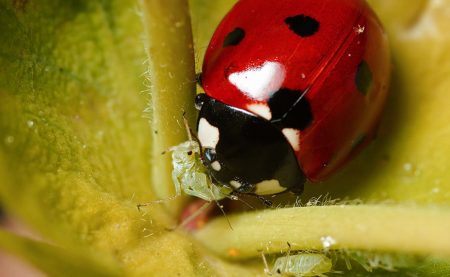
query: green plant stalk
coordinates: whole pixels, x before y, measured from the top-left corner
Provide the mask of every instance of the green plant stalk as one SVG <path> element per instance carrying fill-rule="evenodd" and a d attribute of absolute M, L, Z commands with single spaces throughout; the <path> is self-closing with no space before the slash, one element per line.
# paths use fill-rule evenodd
<path fill-rule="evenodd" d="M 428 254 L 450 256 L 450 240 L 448 234 L 450 227 L 450 209 L 439 207 L 393 206 L 385 205 L 338 205 L 336 206 L 321 206 L 267 210 L 229 217 L 233 229 L 228 232 L 223 231 L 227 226 L 227 221 L 224 217 L 214 221 L 198 232 L 195 236 L 208 248 L 219 255 L 237 259 L 244 259 L 260 255 L 260 250 L 269 253 L 276 253 L 282 251 L 287 251 L 287 241 L 291 244 L 293 250 L 322 250 L 326 249 L 322 240 L 326 238 L 333 238 L 329 249 L 353 249 L 375 251 L 381 251 L 428 255 Z"/>
<path fill-rule="evenodd" d="M 152 159 L 152 184 L 157 197 L 161 199 L 166 199 L 174 195 L 174 187 L 171 178 L 171 172 L 172 168 L 170 154 L 161 154 L 171 147 L 178 144 L 187 139 L 186 129 L 183 123 L 183 112 L 192 127 L 196 113 L 193 104 L 195 93 L 195 80 L 194 53 L 189 8 L 187 0 L 141 0 L 146 37 L 147 51 L 149 59 L 149 69 L 148 78 L 151 84 L 151 102 L 150 106 L 151 118 L 151 125 L 153 132 Z M 176 211 L 178 206 L 171 201 L 168 205 L 169 210 Z"/>

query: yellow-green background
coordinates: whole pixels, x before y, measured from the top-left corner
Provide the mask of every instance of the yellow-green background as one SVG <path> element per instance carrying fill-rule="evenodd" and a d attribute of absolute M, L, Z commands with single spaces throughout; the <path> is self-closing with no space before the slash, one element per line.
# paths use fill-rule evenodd
<path fill-rule="evenodd" d="M 434 0 L 369 0 L 384 23 L 390 38 L 394 69 L 391 92 L 378 139 L 348 167 L 327 183 L 307 186 L 304 199 L 328 193 L 331 198 L 361 199 L 367 206 L 284 209 L 232 217 L 233 231 L 221 219 L 198 234 L 199 243 L 185 233 L 166 230 L 176 223 L 174 215 L 183 201 L 175 200 L 169 209 L 164 205 L 153 205 L 139 213 L 135 204 L 169 195 L 173 190 L 165 172 L 152 170 L 158 163 L 155 151 L 162 151 L 161 141 L 155 149 L 155 133 L 147 119 L 173 112 L 170 107 L 183 107 L 192 112 L 192 107 L 188 101 L 195 80 L 193 66 L 189 59 L 192 47 L 189 43 L 173 45 L 174 37 L 189 33 L 190 27 L 183 21 L 164 32 L 153 26 L 171 25 L 171 16 L 187 15 L 182 1 L 148 1 L 143 5 L 138 1 L 0 0 L 0 201 L 8 213 L 24 222 L 46 241 L 36 242 L 15 237 L 0 230 L 0 247 L 25 259 L 52 275 L 125 275 L 154 274 L 193 276 L 262 274 L 262 265 L 259 260 L 234 263 L 224 259 L 228 248 L 246 248 L 241 257 L 257 257 L 254 251 L 268 246 L 261 242 L 280 241 L 270 251 L 282 250 L 281 240 L 297 244 L 297 249 L 320 248 L 319 238 L 325 234 L 339 238 L 336 248 L 387 251 L 433 257 L 411 266 L 411 270 L 439 276 L 450 270 L 445 260 L 450 254 L 450 238 L 446 231 L 450 221 L 448 203 L 450 199 L 450 108 L 450 34 L 447 29 L 450 23 L 450 2 Z M 197 71 L 209 38 L 220 19 L 234 2 L 224 0 L 191 0 L 190 4 Z M 182 140 L 184 128 L 177 117 L 159 130 L 162 142 Z M 378 225 L 377 232 L 362 232 L 357 226 L 371 229 Z M 266 218 L 258 229 L 244 229 L 262 222 Z M 157 100 L 155 109 L 149 104 L 152 98 Z"/>

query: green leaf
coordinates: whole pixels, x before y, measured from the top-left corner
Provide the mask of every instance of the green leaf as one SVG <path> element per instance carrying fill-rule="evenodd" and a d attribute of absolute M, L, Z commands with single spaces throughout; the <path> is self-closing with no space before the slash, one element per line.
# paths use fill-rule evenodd
<path fill-rule="evenodd" d="M 147 60 L 142 42 L 143 26 L 133 1 L 60 1 L 23 2 L 0 1 L 0 114 L 1 200 L 8 212 L 21 218 L 46 240 L 86 257 L 103 256 L 127 273 L 153 273 L 163 265 L 168 273 L 181 271 L 194 274 L 198 265 L 191 265 L 191 261 L 196 259 L 187 254 L 193 251 L 191 242 L 174 232 L 167 232 L 165 228 L 175 224 L 161 206 L 155 205 L 144 214 L 138 212 L 135 204 L 154 199 L 150 176 L 150 152 L 151 132 L 144 114 L 148 99 L 142 75 L 147 69 L 143 63 Z M 45 270 L 45 258 L 33 260 L 35 265 Z M 66 267 L 63 263 L 58 264 L 60 272 Z M 181 268 L 171 265 L 175 259 Z M 150 253 L 158 253 L 160 259 Z"/>
<path fill-rule="evenodd" d="M 66 0 L 20 1 L 0 0 L 0 199 L 8 214 L 21 219 L 46 242 L 38 242 L 0 232 L 0 247 L 25 259 L 51 276 L 72 271 L 74 275 L 153 275 L 157 272 L 169 276 L 253 275 L 262 274 L 263 267 L 257 251 L 276 241 L 270 252 L 285 251 L 287 239 L 298 250 L 321 249 L 320 238 L 329 235 L 337 240 L 336 248 L 397 252 L 401 254 L 440 255 L 444 257 L 424 259 L 420 265 L 411 265 L 408 271 L 438 276 L 448 274 L 449 246 L 444 232 L 449 218 L 447 205 L 450 195 L 449 155 L 447 93 L 450 88 L 450 36 L 447 31 L 449 4 L 444 1 L 371 0 L 390 36 L 395 67 L 391 95 L 377 141 L 347 168 L 331 180 L 322 184 L 308 184 L 304 199 L 328 193 L 333 198 L 358 198 L 372 204 L 365 206 L 340 206 L 279 209 L 232 216 L 233 232 L 221 218 L 196 235 L 206 249 L 181 231 L 167 231 L 177 223 L 176 214 L 184 200 L 151 205 L 140 213 L 136 208 L 136 204 L 166 197 L 173 194 L 167 156 L 158 154 L 185 138 L 181 116 L 184 109 L 193 124 L 194 58 L 199 72 L 203 54 L 216 25 L 235 0 L 190 0 L 195 51 L 193 58 L 187 3 L 180 0 L 163 1 L 149 0 L 138 3 L 129 0 L 97 1 Z M 257 258 L 256 262 L 230 263 L 214 254 L 223 256 L 239 253 L 235 259 Z M 362 225 L 368 230 L 374 228 L 370 235 L 357 229 Z M 392 206 L 377 204 L 386 201 L 397 202 Z M 148 117 L 154 119 L 149 126 Z"/>
<path fill-rule="evenodd" d="M 0 246 L 5 249 L 29 261 L 40 265 L 41 269 L 50 275 L 55 276 L 119 276 L 123 273 L 114 264 L 103 261 L 101 257 L 93 259 L 91 256 L 88 258 L 80 252 L 71 251 L 71 249 L 64 249 L 48 244 L 10 234 L 4 231 L 0 230 Z"/>

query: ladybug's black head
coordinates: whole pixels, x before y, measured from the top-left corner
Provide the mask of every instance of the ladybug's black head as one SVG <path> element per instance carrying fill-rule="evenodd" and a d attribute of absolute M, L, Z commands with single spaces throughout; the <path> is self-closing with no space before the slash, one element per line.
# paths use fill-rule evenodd
<path fill-rule="evenodd" d="M 199 94 L 196 99 L 196 106 L 200 110 L 197 126 L 198 135 L 203 151 L 203 162 L 208 169 L 213 179 L 221 185 L 232 188 L 235 192 L 262 195 L 268 195 L 280 193 L 289 190 L 296 193 L 302 193 L 305 177 L 298 164 L 294 151 L 280 130 L 275 127 L 271 122 L 246 111 L 227 105 L 204 94 Z"/>

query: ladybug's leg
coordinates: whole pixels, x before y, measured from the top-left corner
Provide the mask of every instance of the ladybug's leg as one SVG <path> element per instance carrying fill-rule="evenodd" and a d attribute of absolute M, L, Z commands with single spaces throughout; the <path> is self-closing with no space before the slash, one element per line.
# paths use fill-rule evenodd
<path fill-rule="evenodd" d="M 249 195 L 251 195 L 257 198 L 264 206 L 270 208 L 268 207 L 272 207 L 273 203 L 272 201 L 265 198 L 264 196 L 256 194 L 250 193 L 246 193 Z"/>
<path fill-rule="evenodd" d="M 289 191 L 294 194 L 299 195 L 301 195 L 302 194 L 304 190 L 304 186 L 303 183 L 301 184 L 296 185 L 298 186 L 293 186 L 289 188 Z"/>

